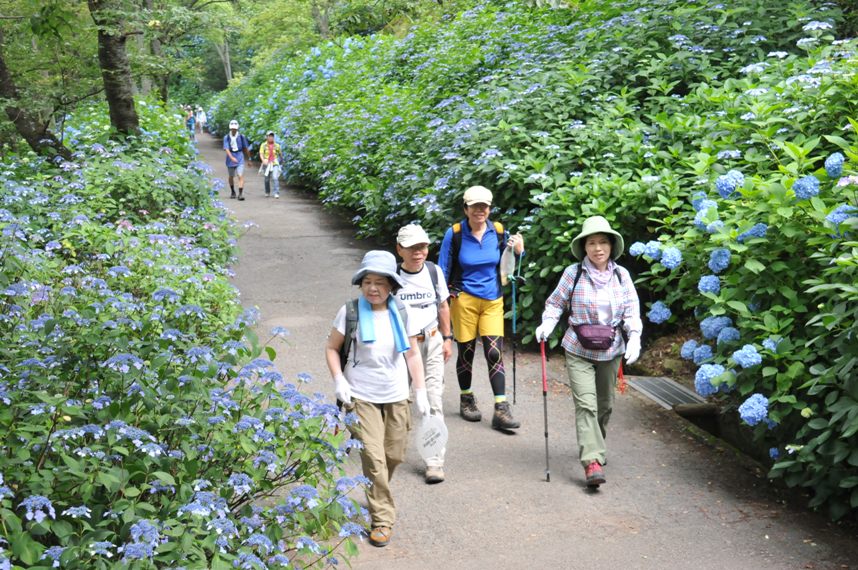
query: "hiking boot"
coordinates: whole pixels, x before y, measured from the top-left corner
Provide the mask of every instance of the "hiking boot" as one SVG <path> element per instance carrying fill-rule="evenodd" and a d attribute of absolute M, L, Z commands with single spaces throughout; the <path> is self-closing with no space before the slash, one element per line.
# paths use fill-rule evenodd
<path fill-rule="evenodd" d="M 445 479 L 443 468 L 438 466 L 427 466 L 425 474 L 425 480 L 426 484 L 435 484 L 443 482 Z"/>
<path fill-rule="evenodd" d="M 369 537 L 369 541 L 373 546 L 380 547 L 388 546 L 392 533 L 392 529 L 388 527 L 376 527 L 371 530 Z"/>
<path fill-rule="evenodd" d="M 460 416 L 467 421 L 473 422 L 477 422 L 481 421 L 481 413 L 477 407 L 475 398 L 473 394 L 460 394 Z"/>
<path fill-rule="evenodd" d="M 509 403 L 505 401 L 503 402 L 495 403 L 494 414 L 492 418 L 492 429 L 507 430 L 515 429 L 520 427 L 520 422 L 515 420 L 512 416 Z"/>
<path fill-rule="evenodd" d="M 597 488 L 606 482 L 605 476 L 601 466 L 598 461 L 593 461 L 585 467 L 586 484 L 588 488 Z"/>

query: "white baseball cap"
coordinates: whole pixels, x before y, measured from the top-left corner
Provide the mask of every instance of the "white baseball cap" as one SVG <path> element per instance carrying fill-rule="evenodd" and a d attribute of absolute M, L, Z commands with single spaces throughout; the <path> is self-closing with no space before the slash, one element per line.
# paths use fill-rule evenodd
<path fill-rule="evenodd" d="M 231 120 L 229 123 L 229 128 L 232 129 L 237 129 L 239 128 L 239 124 L 237 120 Z"/>
<path fill-rule="evenodd" d="M 397 243 L 401 246 L 406 248 L 418 244 L 427 244 L 431 243 L 430 238 L 421 226 L 416 224 L 409 224 L 400 229 L 397 236 Z"/>
<path fill-rule="evenodd" d="M 463 199 L 466 206 L 470 206 L 476 204 L 484 204 L 491 205 L 493 197 L 492 192 L 483 186 L 472 186 L 465 191 Z"/>

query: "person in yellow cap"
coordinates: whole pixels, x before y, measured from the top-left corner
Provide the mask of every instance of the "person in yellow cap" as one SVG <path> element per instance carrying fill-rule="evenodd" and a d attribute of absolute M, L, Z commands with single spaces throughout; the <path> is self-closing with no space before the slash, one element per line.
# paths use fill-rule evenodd
<path fill-rule="evenodd" d="M 628 364 L 634 363 L 640 355 L 642 323 L 638 296 L 629 272 L 615 261 L 624 252 L 624 240 L 601 215 L 585 219 L 581 233 L 572 240 L 573 256 L 580 261 L 566 268 L 557 286 L 546 301 L 541 323 L 534 333 L 537 341 L 545 341 L 550 336 L 563 313 L 568 312 L 568 323 L 561 345 L 565 350 L 567 373 L 573 396 L 579 454 L 588 487 L 596 488 L 606 481 L 603 467 L 606 461 L 606 431 L 611 416 L 619 366 L 624 353 Z"/>
<path fill-rule="evenodd" d="M 481 337 L 491 385 L 495 401 L 491 427 L 503 431 L 519 428 L 521 423 L 514 419 L 505 392 L 505 372 L 503 360 L 504 309 L 501 285 L 500 264 L 502 253 L 506 247 L 512 248 L 516 256 L 524 254 L 524 241 L 521 235 L 509 235 L 500 223 L 489 220 L 493 196 L 491 191 L 481 186 L 474 186 L 467 189 L 463 196 L 465 219 L 448 229 L 443 239 L 438 264 L 443 271 L 451 292 L 451 315 L 457 348 L 456 370 L 460 389 L 460 415 L 467 421 L 479 422 L 482 418 L 472 388 L 472 372 L 477 336 Z"/>

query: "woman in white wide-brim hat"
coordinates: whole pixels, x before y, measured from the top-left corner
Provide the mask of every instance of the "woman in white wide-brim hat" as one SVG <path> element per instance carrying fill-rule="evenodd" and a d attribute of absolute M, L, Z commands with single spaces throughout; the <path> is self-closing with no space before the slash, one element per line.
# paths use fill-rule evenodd
<path fill-rule="evenodd" d="M 566 268 L 556 288 L 546 301 L 541 324 L 535 331 L 537 341 L 544 341 L 550 336 L 564 311 L 568 312 L 568 325 L 561 344 L 565 350 L 567 373 L 574 400 L 579 457 L 584 468 L 587 487 L 597 487 L 605 482 L 604 466 L 606 461 L 606 432 L 612 409 L 618 372 L 624 353 L 628 364 L 634 363 L 640 355 L 642 325 L 638 295 L 629 272 L 614 262 L 624 251 L 624 239 L 601 215 L 585 219 L 581 233 L 572 240 L 572 253 L 580 261 Z M 624 341 L 623 332 L 629 340 Z"/>
<path fill-rule="evenodd" d="M 326 344 L 326 360 L 335 384 L 336 398 L 357 415 L 358 423 L 349 427 L 355 437 L 362 442 L 361 458 L 363 473 L 372 483 L 366 491 L 371 519 L 370 543 L 376 546 L 386 546 L 390 540 L 396 512 L 390 484 L 395 468 L 404 461 L 411 418 L 409 399 L 409 373 L 417 407 L 420 415 L 428 415 L 430 408 L 425 387 L 423 366 L 417 342 L 417 322 L 409 321 L 407 308 L 395 299 L 393 293 L 403 286 L 394 255 L 384 251 L 370 251 L 364 257 L 360 267 L 352 279 L 352 283 L 359 286 L 361 294 L 356 301 L 342 306 L 336 316 Z M 341 360 L 340 351 L 346 341 L 349 318 L 353 319 L 350 347 L 345 361 Z"/>

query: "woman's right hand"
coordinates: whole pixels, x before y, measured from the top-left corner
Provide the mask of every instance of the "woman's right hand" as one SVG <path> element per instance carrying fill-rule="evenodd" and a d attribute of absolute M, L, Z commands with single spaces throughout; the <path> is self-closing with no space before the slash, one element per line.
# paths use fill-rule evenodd
<path fill-rule="evenodd" d="M 534 334 L 537 341 L 541 342 L 547 340 L 553 331 L 558 321 L 551 319 L 545 319 L 537 328 Z"/>
<path fill-rule="evenodd" d="M 352 393 L 350 385 L 343 374 L 338 374 L 335 378 L 335 395 L 338 400 L 348 405 L 352 403 Z"/>

